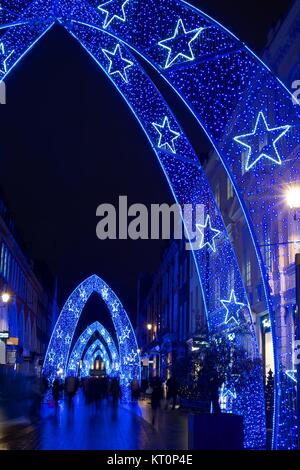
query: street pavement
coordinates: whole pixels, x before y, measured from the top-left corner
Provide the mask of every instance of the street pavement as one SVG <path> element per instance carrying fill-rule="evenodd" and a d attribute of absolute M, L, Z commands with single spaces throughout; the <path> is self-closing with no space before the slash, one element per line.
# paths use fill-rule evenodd
<path fill-rule="evenodd" d="M 0 449 L 79 450 L 138 450 L 142 449 L 157 450 L 187 450 L 187 416 L 178 410 L 172 411 L 160 410 L 154 427 L 151 423 L 151 408 L 148 400 L 125 405 L 120 404 L 115 410 L 109 400 L 103 400 L 97 408 L 95 404 L 87 405 L 80 392 L 74 399 L 73 406 L 69 406 L 66 401 L 61 400 L 57 409 L 51 407 L 47 404 L 42 404 L 41 419 L 34 425 L 15 425 L 0 443 Z"/>

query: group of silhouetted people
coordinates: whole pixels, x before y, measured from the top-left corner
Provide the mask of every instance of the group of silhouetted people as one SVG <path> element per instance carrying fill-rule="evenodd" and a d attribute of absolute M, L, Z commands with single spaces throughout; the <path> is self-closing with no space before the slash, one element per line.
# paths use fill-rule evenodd
<path fill-rule="evenodd" d="M 56 405 L 57 406 L 63 392 L 64 391 L 67 398 L 68 404 L 71 406 L 73 403 L 73 399 L 76 394 L 79 387 L 79 382 L 78 378 L 73 375 L 70 375 L 65 378 L 64 384 L 59 377 L 56 377 L 56 378 L 53 383 L 52 388 L 52 396 L 54 401 Z"/>
<path fill-rule="evenodd" d="M 65 378 L 64 385 L 58 377 L 53 381 L 52 392 L 53 399 L 57 405 L 63 391 L 64 391 L 69 404 L 73 405 L 73 399 L 80 385 L 82 386 L 83 391 L 85 398 L 87 404 L 94 404 L 98 407 L 103 399 L 111 397 L 113 405 L 117 406 L 121 397 L 121 390 L 119 378 L 115 377 L 110 378 L 106 376 L 100 377 L 86 377 L 81 379 L 81 384 L 76 376 L 71 375 Z M 203 401 L 210 403 L 214 413 L 221 413 L 219 402 L 219 390 L 223 380 L 220 378 L 216 369 L 211 363 L 203 365 L 198 381 L 198 385 Z M 131 395 L 132 401 L 137 401 L 140 396 L 149 396 L 151 400 L 152 418 L 152 424 L 154 425 L 157 419 L 157 414 L 164 396 L 164 391 L 162 382 L 159 377 L 154 377 L 149 381 L 144 379 L 140 384 L 136 377 L 131 382 Z M 166 382 L 166 399 L 165 410 L 169 410 L 170 404 L 172 410 L 175 410 L 179 391 L 179 382 L 173 374 Z"/>
<path fill-rule="evenodd" d="M 85 377 L 80 380 L 72 375 L 71 375 L 65 378 L 64 384 L 58 377 L 54 380 L 52 387 L 52 396 L 54 401 L 57 405 L 64 391 L 66 398 L 70 406 L 73 404 L 73 399 L 77 392 L 79 387 L 81 386 L 84 394 L 85 400 L 87 404 L 95 404 L 99 406 L 102 400 L 111 397 L 114 405 L 117 405 L 121 397 L 121 390 L 119 380 L 117 377 L 110 378 L 106 376 L 102 377 Z"/>
<path fill-rule="evenodd" d="M 82 380 L 82 385 L 85 398 L 87 404 L 91 404 L 93 403 L 99 406 L 102 400 L 111 397 L 113 405 L 117 405 L 121 397 L 121 390 L 119 380 L 117 377 L 110 378 L 106 376 L 102 377 L 87 377 Z"/>

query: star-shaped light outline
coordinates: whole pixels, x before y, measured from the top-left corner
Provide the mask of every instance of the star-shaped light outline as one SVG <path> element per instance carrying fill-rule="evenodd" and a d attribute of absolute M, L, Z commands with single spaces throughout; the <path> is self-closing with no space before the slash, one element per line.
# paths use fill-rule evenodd
<path fill-rule="evenodd" d="M 135 64 L 131 61 L 123 57 L 120 44 L 118 42 L 115 47 L 114 51 L 112 52 L 105 49 L 102 49 L 102 51 L 106 57 L 109 61 L 109 65 L 108 70 L 109 75 L 119 74 L 126 84 L 127 82 L 128 84 L 128 79 L 127 75 L 126 70 L 134 65 Z M 116 70 L 112 72 L 111 72 L 113 61 L 110 56 L 115 57 L 118 51 L 120 58 L 123 62 L 127 63 L 123 70 L 123 74 L 120 70 Z"/>
<path fill-rule="evenodd" d="M 114 301 L 111 305 L 112 312 L 114 313 L 118 312 L 119 308 L 119 303 L 116 301 Z"/>
<path fill-rule="evenodd" d="M 231 319 L 235 321 L 237 325 L 239 322 L 230 312 L 226 304 L 232 304 L 239 305 L 240 307 L 236 312 L 236 316 L 242 307 L 246 307 L 246 305 L 240 302 L 237 302 L 236 296 L 233 289 L 232 289 L 229 300 L 223 299 L 220 300 L 220 301 L 225 309 L 226 309 L 226 315 L 224 323 L 227 324 L 231 321 Z"/>
<path fill-rule="evenodd" d="M 79 290 L 79 295 L 81 299 L 82 299 L 85 303 L 88 297 L 88 295 L 85 289 L 83 288 L 85 287 L 80 287 Z"/>
<path fill-rule="evenodd" d="M 9 59 L 13 54 L 15 52 L 13 49 L 13 51 L 9 53 L 7 57 L 3 60 L 3 64 L 4 70 L 0 69 L 0 72 L 4 74 L 8 73 L 7 72 L 7 64 L 6 64 Z M 4 56 L 5 52 L 5 46 L 3 42 L 0 42 L 0 51 Z"/>
<path fill-rule="evenodd" d="M 285 373 L 290 379 L 296 383 L 297 383 L 297 370 L 286 370 Z"/>
<path fill-rule="evenodd" d="M 129 354 L 128 354 L 126 358 L 127 362 L 127 364 L 129 363 L 131 364 L 135 362 L 136 356 L 138 356 L 138 353 L 134 351 L 134 350 L 133 348 Z"/>
<path fill-rule="evenodd" d="M 109 291 L 107 287 L 105 285 L 101 290 L 101 295 L 104 300 L 107 300 L 108 298 Z"/>
<path fill-rule="evenodd" d="M 152 122 L 152 124 L 157 132 L 159 133 L 159 138 L 158 145 L 157 143 L 158 148 L 163 148 L 164 146 L 168 146 L 171 152 L 175 154 L 176 154 L 175 143 L 173 142 L 179 138 L 181 134 L 171 129 L 169 120 L 168 116 L 165 116 L 162 124 L 157 124 L 159 123 Z M 165 130 L 166 124 L 170 133 L 174 134 L 174 136 L 172 140 L 171 138 L 171 143 L 167 142 L 162 142 L 163 134 L 164 133 L 159 130 L 161 129 Z"/>
<path fill-rule="evenodd" d="M 122 334 L 119 339 L 119 343 L 122 344 L 124 343 L 126 338 L 129 339 L 129 336 L 131 332 L 130 328 L 127 326 L 126 326 Z"/>
<path fill-rule="evenodd" d="M 248 171 L 260 160 L 264 157 L 273 162 L 281 166 L 282 161 L 278 151 L 276 147 L 276 142 L 288 132 L 291 127 L 290 125 L 281 126 L 272 128 L 269 127 L 265 117 L 263 111 L 260 111 L 257 118 L 254 129 L 252 133 L 245 134 L 234 137 L 234 141 L 242 145 L 248 149 L 247 161 L 246 163 L 245 170 Z M 267 132 L 270 132 L 278 130 L 283 129 L 282 133 L 275 139 L 274 139 L 272 143 L 277 159 L 276 159 L 269 155 L 262 152 L 258 156 L 249 166 L 249 164 L 252 153 L 252 146 L 242 141 L 241 139 L 255 135 L 257 131 L 257 129 L 260 119 L 263 119 L 264 124 Z"/>
<path fill-rule="evenodd" d="M 62 330 L 61 326 L 60 324 L 56 330 L 56 335 L 57 339 L 62 339 L 63 332 L 63 328 Z"/>
<path fill-rule="evenodd" d="M 125 0 L 122 5 L 121 8 L 123 17 L 122 15 L 122 17 L 115 14 L 114 13 L 108 22 L 108 20 L 110 13 L 109 9 L 102 8 L 105 7 L 107 5 L 111 4 L 115 1 L 114 0 L 110 0 L 98 6 L 98 9 L 103 12 L 106 13 L 106 17 L 103 24 L 103 28 L 106 29 L 115 18 L 116 18 L 124 22 L 126 21 L 125 5 L 129 2 L 129 0 Z"/>
<path fill-rule="evenodd" d="M 164 68 L 166 69 L 172 66 L 175 61 L 176 61 L 178 57 L 182 56 L 189 61 L 193 61 L 195 58 L 191 45 L 197 38 L 199 34 L 206 28 L 200 27 L 193 30 L 187 31 L 186 30 L 182 19 L 180 18 L 177 23 L 174 34 L 170 37 L 165 39 L 158 42 L 159 46 L 165 48 L 169 51 L 166 62 Z M 178 36 L 178 33 L 180 25 L 185 35 L 196 32 L 192 39 L 188 42 L 188 46 L 190 51 L 190 56 L 183 53 L 176 54 L 174 58 L 170 62 L 170 58 L 172 53 L 172 47 L 166 45 L 165 43 L 174 39 Z"/>
<path fill-rule="evenodd" d="M 210 247 L 213 252 L 216 252 L 216 248 L 214 239 L 220 235 L 221 233 L 222 232 L 212 227 L 210 215 L 207 215 L 204 225 L 200 224 L 196 224 L 197 231 L 198 230 L 201 234 L 202 238 L 200 242 L 200 246 L 199 249 L 203 248 L 207 245 Z M 209 225 L 209 231 L 214 232 L 216 232 L 211 241 L 206 241 L 204 244 L 205 236 L 205 231 Z"/>
<path fill-rule="evenodd" d="M 55 350 L 54 352 L 53 348 L 49 351 L 48 358 L 49 363 L 53 364 L 54 363 L 54 359 L 56 355 Z"/>
<path fill-rule="evenodd" d="M 69 334 L 67 334 L 65 338 L 65 342 L 68 346 L 71 342 L 71 338 Z"/>

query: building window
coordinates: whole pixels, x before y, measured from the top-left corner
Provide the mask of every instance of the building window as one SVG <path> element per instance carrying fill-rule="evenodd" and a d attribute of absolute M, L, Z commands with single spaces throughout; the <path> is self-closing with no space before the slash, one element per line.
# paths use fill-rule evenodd
<path fill-rule="evenodd" d="M 229 289 L 230 291 L 234 289 L 234 284 L 235 276 L 234 269 L 231 269 L 228 274 L 228 283 Z"/>
<path fill-rule="evenodd" d="M 271 252 L 270 241 L 270 237 L 268 233 L 265 239 L 265 243 L 264 252 L 265 262 L 268 269 L 271 270 Z"/>
<path fill-rule="evenodd" d="M 2 243 L 1 248 L 1 254 L 0 267 L 0 271 L 3 275 L 4 265 L 4 257 L 5 247 L 4 243 Z"/>
<path fill-rule="evenodd" d="M 251 263 L 249 259 L 248 258 L 246 265 L 246 284 L 247 286 L 251 286 Z"/>
<path fill-rule="evenodd" d="M 215 200 L 218 207 L 220 207 L 220 188 L 219 184 L 217 184 L 215 190 Z"/>
<path fill-rule="evenodd" d="M 184 283 L 188 282 L 187 281 L 187 260 L 185 257 L 184 264 Z"/>
<path fill-rule="evenodd" d="M 187 303 L 185 300 L 184 304 L 183 321 L 183 339 L 186 339 L 187 333 Z"/>
<path fill-rule="evenodd" d="M 233 199 L 233 187 L 229 178 L 227 178 L 227 200 L 231 199 L 232 197 Z"/>

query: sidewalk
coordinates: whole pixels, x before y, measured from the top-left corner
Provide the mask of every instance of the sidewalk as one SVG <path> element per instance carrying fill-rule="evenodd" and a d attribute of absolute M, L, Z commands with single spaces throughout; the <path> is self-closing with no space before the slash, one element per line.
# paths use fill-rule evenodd
<path fill-rule="evenodd" d="M 172 411 L 170 407 L 167 412 L 164 408 L 165 404 L 158 410 L 157 421 L 155 424 L 154 428 L 158 433 L 161 445 L 161 449 L 180 450 L 188 450 L 188 414 L 178 409 Z M 142 418 L 152 426 L 152 414 L 150 402 L 147 398 L 146 400 L 140 400 L 136 403 L 127 404 L 123 404 L 122 407 Z"/>

